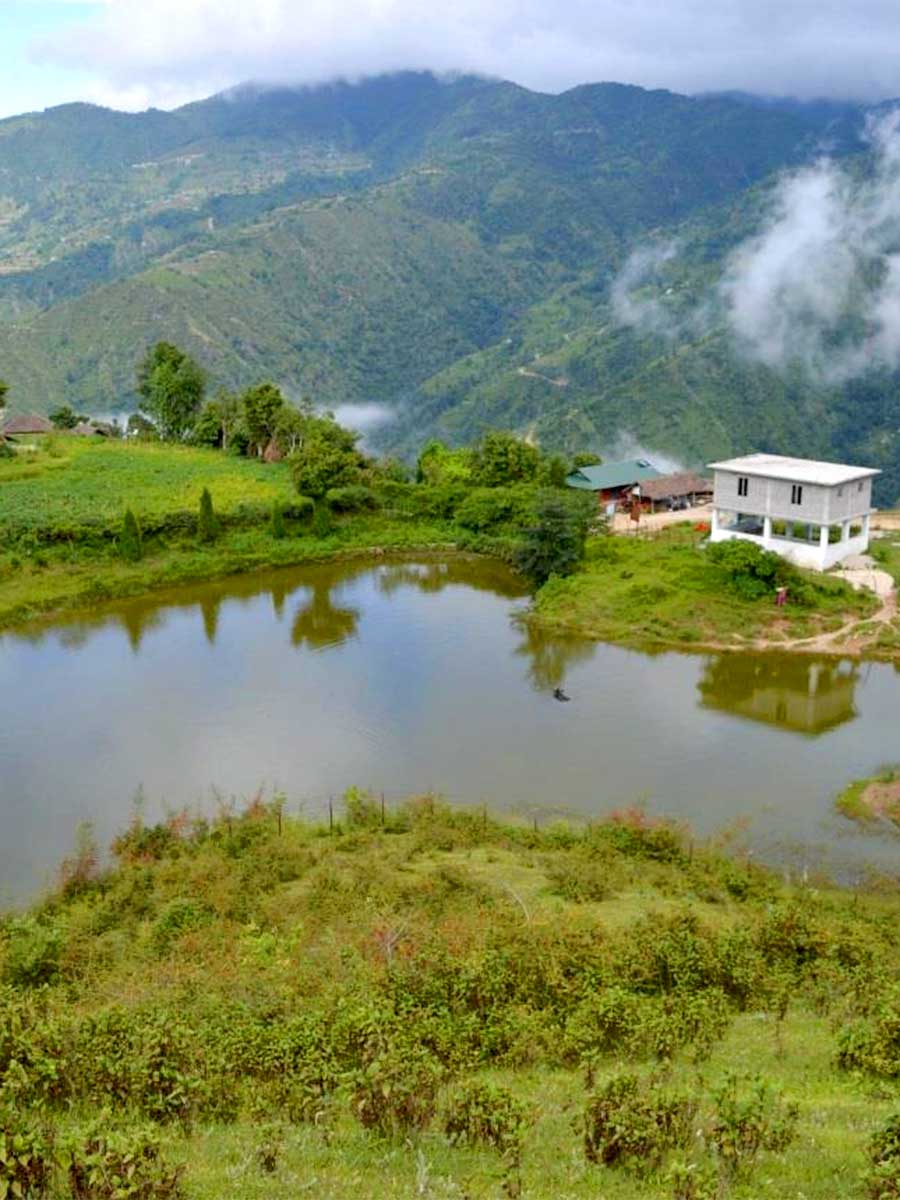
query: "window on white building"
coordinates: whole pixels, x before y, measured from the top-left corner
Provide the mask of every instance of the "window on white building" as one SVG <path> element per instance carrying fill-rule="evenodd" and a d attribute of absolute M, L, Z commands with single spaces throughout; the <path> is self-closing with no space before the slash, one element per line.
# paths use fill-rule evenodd
<path fill-rule="evenodd" d="M 749 479 L 746 477 L 738 477 L 738 493 L 739 497 L 747 497 L 749 490 Z"/>
<path fill-rule="evenodd" d="M 801 505 L 803 497 L 803 486 L 795 483 L 792 487 L 791 498 L 791 503 L 795 505 Z"/>

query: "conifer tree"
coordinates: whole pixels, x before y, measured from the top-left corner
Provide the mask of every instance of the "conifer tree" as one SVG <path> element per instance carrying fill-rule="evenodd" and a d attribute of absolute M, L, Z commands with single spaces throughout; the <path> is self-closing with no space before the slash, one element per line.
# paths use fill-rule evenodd
<path fill-rule="evenodd" d="M 219 535 L 219 523 L 214 511 L 211 495 L 208 488 L 204 488 L 201 497 L 198 524 L 198 538 L 203 543 L 213 543 Z"/>
<path fill-rule="evenodd" d="M 131 562 L 138 562 L 142 557 L 143 551 L 140 527 L 132 510 L 128 507 L 124 515 L 122 529 L 119 544 L 120 553 L 125 560 Z"/>

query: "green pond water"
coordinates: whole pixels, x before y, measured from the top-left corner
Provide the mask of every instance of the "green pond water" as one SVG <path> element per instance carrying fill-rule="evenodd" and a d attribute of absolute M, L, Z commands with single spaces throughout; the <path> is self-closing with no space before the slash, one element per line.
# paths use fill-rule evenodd
<path fill-rule="evenodd" d="M 517 618 L 526 603 L 521 584 L 504 568 L 486 561 L 343 563 L 283 570 L 193 587 L 0 639 L 0 902 L 23 898 L 43 886 L 72 845 L 77 824 L 89 819 L 102 846 L 129 821 L 136 794 L 142 794 L 146 820 L 187 804 L 213 811 L 219 800 L 282 788 L 292 806 L 317 814 L 352 784 L 384 792 L 388 803 L 424 790 L 545 821 L 557 814 L 586 818 L 633 804 L 686 821 L 701 835 L 736 826 L 756 855 L 799 869 L 825 862 L 845 876 L 897 864 L 900 842 L 862 832 L 834 812 L 834 796 L 848 782 L 900 757 L 900 674 L 893 666 L 771 655 L 654 655 L 537 633 Z M 561 704 L 551 693 L 560 684 L 572 700 Z"/>

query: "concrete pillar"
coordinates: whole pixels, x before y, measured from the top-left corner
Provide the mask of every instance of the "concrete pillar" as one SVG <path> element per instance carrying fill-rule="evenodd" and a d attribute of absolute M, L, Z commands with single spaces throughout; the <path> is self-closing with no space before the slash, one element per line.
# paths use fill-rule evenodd
<path fill-rule="evenodd" d="M 843 543 L 850 539 L 851 520 L 847 519 L 842 522 L 842 530 L 841 539 Z"/>
<path fill-rule="evenodd" d="M 763 536 L 766 543 L 770 542 L 772 538 L 772 518 L 769 516 L 764 516 L 763 525 Z"/>
<path fill-rule="evenodd" d="M 719 513 L 717 508 L 713 507 L 711 518 L 711 535 L 715 535 L 718 531 L 719 527 Z"/>
<path fill-rule="evenodd" d="M 862 536 L 865 540 L 866 547 L 868 546 L 870 530 L 870 514 L 866 513 L 863 517 L 862 522 Z"/>
<path fill-rule="evenodd" d="M 829 525 L 822 525 L 820 528 L 819 545 L 820 555 L 820 565 L 825 568 L 827 560 L 829 545 Z"/>

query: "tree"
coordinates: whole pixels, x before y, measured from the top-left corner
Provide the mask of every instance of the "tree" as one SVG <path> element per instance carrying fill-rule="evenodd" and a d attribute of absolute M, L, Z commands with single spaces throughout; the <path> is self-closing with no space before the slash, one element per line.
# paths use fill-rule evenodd
<path fill-rule="evenodd" d="M 574 455 L 572 461 L 573 471 L 587 466 L 602 465 L 602 457 L 592 452 L 579 452 Z"/>
<path fill-rule="evenodd" d="M 536 509 L 536 522 L 525 531 L 524 540 L 516 556 L 516 567 L 539 588 L 554 574 L 562 576 L 571 574 L 584 556 L 585 529 L 579 514 L 560 497 L 551 494 L 541 499 Z"/>
<path fill-rule="evenodd" d="M 472 452 L 467 449 L 452 450 L 439 440 L 430 440 L 423 448 L 417 460 L 416 482 L 434 485 L 455 482 L 469 482 L 472 472 Z"/>
<path fill-rule="evenodd" d="M 309 417 L 306 423 L 306 431 L 301 444 L 290 458 L 294 481 L 298 491 L 317 500 L 322 498 L 329 489 L 346 486 L 359 482 L 361 470 L 366 462 L 355 446 L 359 435 L 342 427 L 330 417 Z"/>
<path fill-rule="evenodd" d="M 59 429 L 74 429 L 82 420 L 86 420 L 86 418 L 78 414 L 67 404 L 63 404 L 48 413 L 48 417 L 55 427 Z"/>
<path fill-rule="evenodd" d="M 9 391 L 9 386 L 4 379 L 0 379 L 0 411 L 6 406 L 7 398 Z"/>
<path fill-rule="evenodd" d="M 130 562 L 140 561 L 143 552 L 141 532 L 136 518 L 131 508 L 127 508 L 124 515 L 122 530 L 119 542 L 119 550 L 123 559 Z"/>
<path fill-rule="evenodd" d="M 138 392 L 141 397 L 140 408 L 152 418 L 164 439 L 179 440 L 191 429 L 203 403 L 206 384 L 206 374 L 196 361 L 178 347 L 166 342 L 159 342 L 147 352 L 138 369 Z"/>
<path fill-rule="evenodd" d="M 286 407 L 286 401 L 279 388 L 269 381 L 249 389 L 242 396 L 243 419 L 249 442 L 249 453 L 261 457 L 274 436 L 279 418 Z"/>
<path fill-rule="evenodd" d="M 203 543 L 209 544 L 215 541 L 219 533 L 219 523 L 214 511 L 211 495 L 208 488 L 204 488 L 201 497 L 198 522 L 198 539 Z"/>
<path fill-rule="evenodd" d="M 564 459 L 557 454 L 544 459 L 541 465 L 540 474 L 541 482 L 548 487 L 559 488 L 564 487 L 568 473 L 568 468 Z"/>
<path fill-rule="evenodd" d="M 129 416 L 126 428 L 126 436 L 131 438 L 154 439 L 158 437 L 158 431 L 153 422 L 140 413 L 134 413 Z"/>
<path fill-rule="evenodd" d="M 472 478 L 474 483 L 487 487 L 505 486 L 516 483 L 534 481 L 540 465 L 540 452 L 536 447 L 516 437 L 508 431 L 491 430 L 485 434 L 472 453 Z"/>

